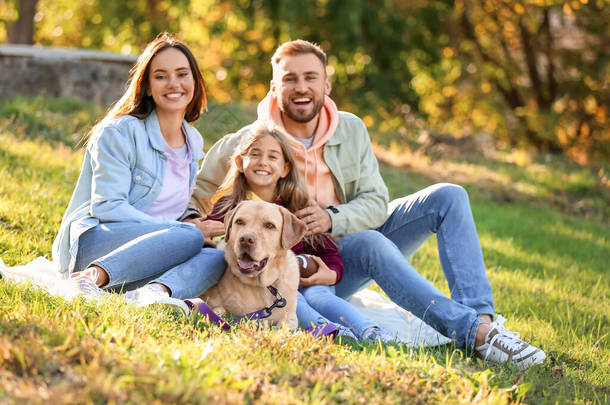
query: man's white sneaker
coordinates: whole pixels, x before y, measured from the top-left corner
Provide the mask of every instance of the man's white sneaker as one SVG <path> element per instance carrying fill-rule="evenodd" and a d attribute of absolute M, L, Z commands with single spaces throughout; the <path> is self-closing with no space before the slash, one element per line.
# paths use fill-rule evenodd
<path fill-rule="evenodd" d="M 524 341 L 519 338 L 519 333 L 507 330 L 504 326 L 505 318 L 498 314 L 496 321 L 491 323 L 491 328 L 486 335 L 484 344 L 474 348 L 482 358 L 489 361 L 499 363 L 512 362 L 519 370 L 524 370 L 533 365 L 542 363 L 546 356 L 542 350 Z"/>

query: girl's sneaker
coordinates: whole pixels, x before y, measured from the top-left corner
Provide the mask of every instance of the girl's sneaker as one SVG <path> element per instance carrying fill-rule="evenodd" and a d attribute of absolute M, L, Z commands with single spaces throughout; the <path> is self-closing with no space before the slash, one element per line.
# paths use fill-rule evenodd
<path fill-rule="evenodd" d="M 542 363 L 546 357 L 545 353 L 540 349 L 520 339 L 518 332 L 512 332 L 504 327 L 505 318 L 498 314 L 497 320 L 491 323 L 491 328 L 486 335 L 484 344 L 474 348 L 482 358 L 491 362 L 500 363 L 510 362 L 522 371 L 533 365 Z"/>
<path fill-rule="evenodd" d="M 363 332 L 362 337 L 362 341 L 370 341 L 376 343 L 391 343 L 396 342 L 396 336 L 392 335 L 392 334 L 385 330 L 375 326 L 375 327 L 368 328 Z"/>
<path fill-rule="evenodd" d="M 354 341 L 358 342 L 359 340 L 356 336 L 350 329 L 346 327 L 341 325 L 337 325 L 339 329 L 338 330 L 336 337 L 337 338 L 341 337 L 342 339 L 345 338 L 353 339 Z"/>

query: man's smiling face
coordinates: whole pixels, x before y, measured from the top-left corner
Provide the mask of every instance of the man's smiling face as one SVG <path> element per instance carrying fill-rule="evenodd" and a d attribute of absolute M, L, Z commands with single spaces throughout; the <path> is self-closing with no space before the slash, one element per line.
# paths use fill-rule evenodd
<path fill-rule="evenodd" d="M 331 86 L 322 61 L 313 53 L 293 55 L 287 55 L 282 57 L 278 64 L 274 65 L 273 78 L 270 88 L 277 98 L 280 110 L 290 120 L 300 123 L 308 123 L 316 117 L 324 104 L 324 96 L 330 93 Z"/>

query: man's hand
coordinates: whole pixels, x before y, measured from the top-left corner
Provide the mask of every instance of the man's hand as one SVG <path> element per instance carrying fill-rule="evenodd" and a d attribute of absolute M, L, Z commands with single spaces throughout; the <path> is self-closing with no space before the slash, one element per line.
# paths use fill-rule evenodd
<path fill-rule="evenodd" d="M 329 268 L 318 256 L 310 256 L 316 261 L 319 267 L 317 271 L 309 277 L 305 278 L 300 278 L 300 284 L 304 286 L 321 285 L 334 285 L 337 280 L 337 273 Z"/>
<path fill-rule="evenodd" d="M 204 237 L 205 244 L 216 248 L 216 243 L 211 239 L 216 236 L 223 235 L 225 232 L 225 228 L 223 223 L 219 221 L 211 220 L 207 220 L 203 218 L 199 217 L 200 218 L 193 218 L 185 219 L 185 222 L 189 222 L 194 224 L 200 231 Z"/>
<path fill-rule="evenodd" d="M 319 205 L 317 203 L 313 203 L 312 205 L 295 212 L 295 215 L 304 222 L 307 226 L 306 236 L 314 235 L 315 234 L 328 232 L 331 228 L 332 224 L 331 218 L 329 213 Z"/>

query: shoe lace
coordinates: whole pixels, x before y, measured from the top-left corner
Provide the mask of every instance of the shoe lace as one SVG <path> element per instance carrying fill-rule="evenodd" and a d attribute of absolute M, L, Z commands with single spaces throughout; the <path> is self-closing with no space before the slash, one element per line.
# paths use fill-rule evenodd
<path fill-rule="evenodd" d="M 339 336 L 347 337 L 358 340 L 356 336 L 350 329 L 343 326 L 339 326 L 338 336 Z"/>
<path fill-rule="evenodd" d="M 365 340 L 376 340 L 377 336 L 378 338 L 377 328 L 375 327 L 369 327 L 371 328 L 367 328 L 361 336 L 362 339 Z"/>
<path fill-rule="evenodd" d="M 96 285 L 95 281 L 89 277 L 85 276 L 75 278 L 76 288 L 81 295 L 86 299 L 97 301 L 106 295 L 106 293 Z"/>
<path fill-rule="evenodd" d="M 488 347 L 486 351 L 485 358 L 488 357 L 496 341 L 504 348 L 511 352 L 516 350 L 522 345 L 522 341 L 518 332 L 511 331 L 505 328 L 504 325 L 506 319 L 499 314 L 497 318 L 491 325 L 493 331 L 494 327 L 497 333 L 492 337 L 489 343 Z"/>
<path fill-rule="evenodd" d="M 372 340 L 376 342 L 380 340 L 385 343 L 388 342 L 392 341 L 394 337 L 388 332 L 378 327 L 376 327 L 369 329 L 362 337 L 364 340 L 368 339 Z"/>
<path fill-rule="evenodd" d="M 93 280 L 87 277 L 82 277 L 78 279 L 78 286 L 79 290 L 84 294 L 82 295 L 99 295 L 100 291 L 99 289 Z"/>

